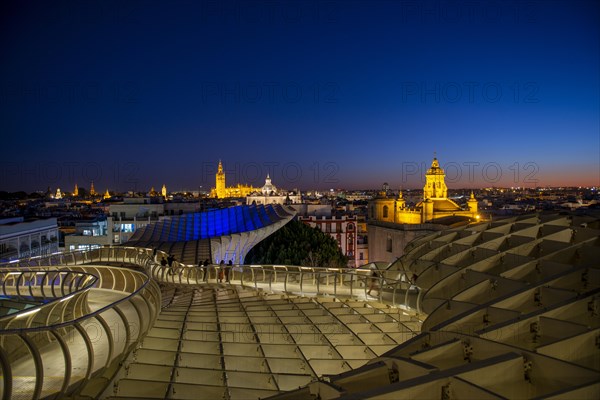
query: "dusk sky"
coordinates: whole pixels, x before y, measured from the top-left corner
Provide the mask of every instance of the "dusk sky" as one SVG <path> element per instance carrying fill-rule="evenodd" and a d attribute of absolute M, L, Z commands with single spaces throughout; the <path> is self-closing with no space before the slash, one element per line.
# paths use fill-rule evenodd
<path fill-rule="evenodd" d="M 2 2 L 0 9 L 0 130 L 2 134 L 0 190 L 72 190 L 75 183 L 87 188 L 92 179 L 98 191 L 159 189 L 164 182 L 169 190 L 209 190 L 213 185 L 218 159 L 224 162 L 228 184 L 247 183 L 261 186 L 268 171 L 275 185 L 289 189 L 378 188 L 387 181 L 393 189 L 421 187 L 424 173 L 435 153 L 447 171 L 449 188 L 496 186 L 600 186 L 600 3 L 596 1 L 245 1 L 168 1 L 86 1 Z"/>

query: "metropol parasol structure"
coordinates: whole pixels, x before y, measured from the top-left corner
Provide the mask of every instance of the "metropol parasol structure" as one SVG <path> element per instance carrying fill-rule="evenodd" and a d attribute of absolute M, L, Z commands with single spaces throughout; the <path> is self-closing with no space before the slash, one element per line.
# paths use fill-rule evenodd
<path fill-rule="evenodd" d="M 417 238 L 408 245 L 403 256 L 389 265 L 372 264 L 382 272 L 374 279 L 370 269 L 319 268 L 281 265 L 242 265 L 244 252 L 293 218 L 294 213 L 280 205 L 229 208 L 216 214 L 183 215 L 147 229 L 122 246 L 25 259 L 1 266 L 0 361 L 0 396 L 4 399 L 71 398 L 247 399 L 252 398 L 300 399 L 479 398 L 538 398 L 571 399 L 600 398 L 600 220 L 591 216 L 531 214 L 442 231 Z M 203 268 L 184 262 L 191 255 L 197 259 L 208 255 L 213 263 Z M 161 257 L 174 253 L 181 255 L 170 267 L 160 264 Z M 234 266 L 218 264 L 224 259 L 235 259 Z M 229 268 L 221 283 L 221 269 Z"/>

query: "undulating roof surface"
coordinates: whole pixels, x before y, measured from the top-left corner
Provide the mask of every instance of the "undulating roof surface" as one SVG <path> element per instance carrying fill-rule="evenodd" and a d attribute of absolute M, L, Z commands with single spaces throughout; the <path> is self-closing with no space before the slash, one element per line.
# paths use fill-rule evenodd
<path fill-rule="evenodd" d="M 155 224 L 149 225 L 143 229 L 136 231 L 127 245 L 131 245 L 133 242 L 168 241 L 186 241 L 206 239 L 261 229 L 288 217 L 291 214 L 280 205 L 243 205 L 182 215 L 168 218 Z"/>
<path fill-rule="evenodd" d="M 509 398 L 598 399 L 600 394 L 600 222 L 596 217 L 556 215 L 523 216 L 440 232 L 417 239 L 407 246 L 407 253 L 391 267 L 403 270 L 415 278 L 420 291 L 420 309 L 427 317 L 422 326 L 422 333 L 358 369 L 311 384 L 304 388 L 278 397 L 288 399 L 312 398 L 329 399 L 337 398 L 354 399 L 429 398 L 454 399 L 469 398 L 488 399 Z"/>
<path fill-rule="evenodd" d="M 136 231 L 125 246 L 130 246 L 159 249 L 173 256 L 184 264 L 197 264 L 207 259 L 216 262 L 231 260 L 237 263 L 241 263 L 250 248 L 264 238 L 290 221 L 295 214 L 287 210 L 281 205 L 268 204 L 270 205 L 244 205 L 170 217 Z"/>
<path fill-rule="evenodd" d="M 95 398 L 249 399 L 270 396 L 283 399 L 394 399 L 398 398 L 485 399 L 519 398 L 600 399 L 600 220 L 594 217 L 561 215 L 530 215 L 443 231 L 419 238 L 407 245 L 406 254 L 390 267 L 416 279 L 417 290 L 402 278 L 402 285 L 391 285 L 382 277 L 379 297 L 396 299 L 392 305 L 367 296 L 367 278 L 356 273 L 283 266 L 233 266 L 224 282 L 217 280 L 218 264 L 206 269 L 177 264 L 175 270 L 157 264 L 152 249 L 113 247 L 21 260 L 0 270 L 2 295 L 7 298 L 45 298 L 48 302 L 0 316 L 0 397 L 5 398 L 34 398 L 76 396 Z M 405 307 L 396 301 L 410 297 L 418 300 Z M 124 263 L 143 268 L 146 272 L 120 267 Z"/>

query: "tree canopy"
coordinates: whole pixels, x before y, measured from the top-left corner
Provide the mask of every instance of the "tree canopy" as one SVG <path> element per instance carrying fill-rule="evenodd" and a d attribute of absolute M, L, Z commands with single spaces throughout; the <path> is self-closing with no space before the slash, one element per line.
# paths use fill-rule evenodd
<path fill-rule="evenodd" d="M 318 229 L 297 221 L 291 221 L 283 227 L 258 244 L 247 254 L 245 262 L 255 264 L 279 264 L 318 267 L 345 267 L 347 263 L 347 257 L 343 255 L 334 238 Z"/>

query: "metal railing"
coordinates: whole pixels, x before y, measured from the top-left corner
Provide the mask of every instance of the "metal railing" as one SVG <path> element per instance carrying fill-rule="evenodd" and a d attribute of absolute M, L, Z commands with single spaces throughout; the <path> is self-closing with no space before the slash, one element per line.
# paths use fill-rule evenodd
<path fill-rule="evenodd" d="M 390 305 L 418 309 L 420 296 L 404 273 L 380 271 L 379 276 L 373 276 L 371 269 L 325 268 L 278 265 L 212 265 L 200 267 L 173 262 L 171 266 L 163 266 L 156 261 L 168 254 L 150 249 L 108 246 L 98 249 L 55 254 L 43 257 L 36 257 L 2 265 L 8 269 L 0 270 L 2 296 L 26 303 L 30 301 L 29 307 L 0 317 L 0 366 L 2 374 L 0 393 L 2 399 L 80 396 L 95 398 L 102 393 L 118 371 L 124 360 L 153 325 L 161 306 L 161 293 L 157 282 L 174 285 L 230 284 L 276 292 L 313 296 L 333 296 L 341 299 L 376 300 Z M 127 264 L 134 264 L 142 270 L 122 268 Z"/>
<path fill-rule="evenodd" d="M 30 399 L 72 396 L 98 397 L 112 379 L 124 360 L 152 326 L 160 310 L 161 294 L 157 283 L 144 272 L 113 266 L 81 265 L 104 262 L 125 262 L 145 266 L 153 261 L 145 252 L 117 247 L 39 257 L 8 264 L 9 269 L 0 270 L 4 298 L 27 303 L 32 306 L 0 317 L 0 365 L 2 378 L 1 399 Z"/>
<path fill-rule="evenodd" d="M 378 278 L 371 276 L 372 270 L 351 268 L 310 267 L 281 265 L 239 265 L 213 264 L 206 266 L 187 265 L 176 261 L 170 266 L 163 266 L 156 262 L 148 264 L 148 272 L 156 281 L 178 285 L 198 285 L 208 283 L 219 283 L 244 286 L 276 292 L 283 292 L 292 294 L 318 296 L 334 296 L 340 298 L 351 298 L 363 300 L 372 298 L 392 306 L 403 306 L 417 310 L 420 305 L 420 293 L 410 281 L 403 271 L 380 271 Z M 156 261 L 168 254 L 158 250 L 154 255 Z M 369 297 L 369 291 L 376 294 Z"/>

